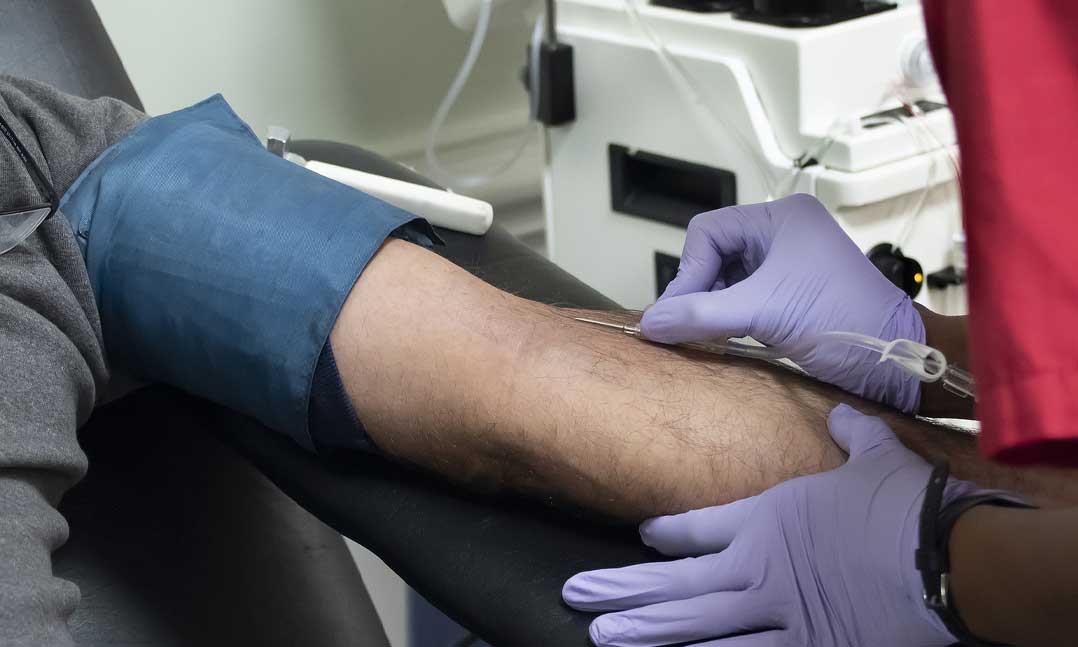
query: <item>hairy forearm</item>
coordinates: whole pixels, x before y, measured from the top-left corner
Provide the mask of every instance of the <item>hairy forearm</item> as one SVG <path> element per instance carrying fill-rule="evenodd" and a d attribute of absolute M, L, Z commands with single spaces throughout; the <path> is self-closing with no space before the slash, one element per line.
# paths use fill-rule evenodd
<path fill-rule="evenodd" d="M 986 640 L 1026 647 L 1070 644 L 1074 634 L 1074 613 L 1078 603 L 1078 509 L 1044 511 L 981 506 L 968 512 L 960 518 L 953 531 L 950 544 L 953 593 L 963 620 L 974 634 Z"/>
<path fill-rule="evenodd" d="M 759 363 L 694 355 L 577 323 L 568 313 L 501 292 L 426 251 L 392 240 L 375 257 L 349 296 L 331 338 L 346 386 L 367 429 L 378 446 L 392 456 L 438 471 L 451 478 L 494 488 L 508 487 L 556 498 L 629 519 L 680 511 L 745 497 L 791 477 L 836 467 L 845 458 L 826 433 L 825 415 L 842 400 L 869 412 L 880 409 L 836 390 Z M 970 437 L 890 413 L 887 418 L 910 446 L 926 455 L 951 455 L 957 473 L 993 486 L 1019 487 L 1019 473 L 989 467 L 977 459 Z M 1042 474 L 1023 489 L 1065 489 Z"/>

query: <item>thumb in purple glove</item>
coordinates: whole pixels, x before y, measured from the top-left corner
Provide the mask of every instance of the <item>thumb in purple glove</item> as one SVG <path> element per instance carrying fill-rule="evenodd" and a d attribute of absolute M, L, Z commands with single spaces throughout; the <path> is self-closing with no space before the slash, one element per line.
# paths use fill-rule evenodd
<path fill-rule="evenodd" d="M 924 343 L 924 326 L 909 297 L 883 277 L 814 197 L 800 194 L 767 203 L 730 207 L 699 215 L 689 225 L 678 274 L 657 302 L 644 315 L 640 325 L 646 338 L 663 343 L 712 340 L 749 336 L 765 344 L 783 346 L 824 332 L 844 331 L 861 333 L 889 341 L 904 338 Z M 919 380 L 891 363 L 878 364 L 879 355 L 834 341 L 790 358 L 809 374 L 861 396 L 913 413 L 919 407 Z"/>
<path fill-rule="evenodd" d="M 832 411 L 828 423 L 833 439 L 850 452 L 850 461 L 836 470 L 783 483 L 755 497 L 725 505 L 645 521 L 639 529 L 644 542 L 663 553 L 686 559 L 581 573 L 568 580 L 563 589 L 564 600 L 576 610 L 609 612 L 593 621 L 589 636 L 600 647 L 641 647 L 688 642 L 715 647 L 819 646 L 930 647 L 950 645 L 955 640 L 922 601 L 922 585 L 914 563 L 921 504 L 931 469 L 927 463 L 903 446 L 882 420 L 866 416 L 843 404 Z M 951 479 L 946 487 L 945 502 L 977 492 L 971 483 Z"/>

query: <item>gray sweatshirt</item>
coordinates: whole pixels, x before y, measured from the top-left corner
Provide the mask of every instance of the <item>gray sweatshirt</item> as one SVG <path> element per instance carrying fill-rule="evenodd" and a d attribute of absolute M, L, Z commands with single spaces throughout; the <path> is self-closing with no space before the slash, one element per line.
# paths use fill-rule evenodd
<path fill-rule="evenodd" d="M 40 646 L 72 644 L 66 621 L 80 599 L 76 585 L 52 576 L 51 554 L 67 540 L 68 527 L 56 508 L 63 494 L 85 474 L 86 460 L 76 440 L 76 431 L 87 420 L 108 379 L 99 321 L 83 261 L 70 228 L 61 215 L 45 223 L 27 242 L 0 257 L 0 645 Z M 0 75 L 0 112 L 61 195 L 92 160 L 146 117 L 127 105 L 113 99 L 86 100 L 66 95 L 42 84 Z M 41 203 L 42 198 L 9 143 L 0 137 L 0 211 Z"/>

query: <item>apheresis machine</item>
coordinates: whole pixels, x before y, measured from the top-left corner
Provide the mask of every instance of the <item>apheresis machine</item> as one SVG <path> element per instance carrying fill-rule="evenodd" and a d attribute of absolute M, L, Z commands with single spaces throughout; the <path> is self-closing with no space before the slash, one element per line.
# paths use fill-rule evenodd
<path fill-rule="evenodd" d="M 524 77 L 530 85 L 534 115 L 545 124 L 544 198 L 548 252 L 556 263 L 626 307 L 639 308 L 652 303 L 675 273 L 688 222 L 695 214 L 731 205 L 760 202 L 797 192 L 815 194 L 884 274 L 918 300 L 948 315 L 965 312 L 965 266 L 958 183 L 959 162 L 952 116 L 941 93 L 929 53 L 919 3 L 866 0 L 561 0 L 545 2 Z M 483 2 L 460 0 L 455 16 L 466 25 Z M 494 7 L 521 3 L 499 0 Z"/>

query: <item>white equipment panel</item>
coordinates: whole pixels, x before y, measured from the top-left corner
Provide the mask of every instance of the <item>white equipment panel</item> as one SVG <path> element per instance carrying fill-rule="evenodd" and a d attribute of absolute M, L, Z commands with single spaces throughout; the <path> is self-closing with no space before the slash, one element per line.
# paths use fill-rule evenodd
<path fill-rule="evenodd" d="M 559 0 L 558 36 L 575 49 L 577 121 L 547 131 L 547 163 L 544 186 L 549 252 L 555 262 L 626 307 L 641 308 L 656 300 L 656 253 L 678 257 L 684 240 L 685 226 L 616 211 L 616 185 L 628 182 L 611 163 L 613 146 L 638 154 L 661 156 L 685 166 L 700 165 L 733 173 L 737 203 L 754 203 L 795 191 L 816 194 L 864 251 L 881 242 L 896 243 L 916 210 L 920 213 L 901 247 L 930 273 L 951 264 L 953 241 L 960 231 L 959 197 L 953 160 L 957 158 L 953 125 L 948 108 L 933 109 L 911 123 L 885 122 L 865 128 L 861 118 L 899 105 L 897 101 L 883 102 L 895 82 L 902 78 L 904 52 L 925 33 L 917 3 L 827 27 L 791 29 L 738 20 L 727 14 L 706 14 L 637 4 L 647 32 L 631 19 L 623 0 Z M 680 187 L 675 166 L 645 171 L 639 191 L 658 191 L 660 199 L 706 204 L 706 198 Z M 961 289 L 925 290 L 918 299 L 949 314 L 965 310 Z M 695 105 L 659 54 L 653 36 L 658 38 L 703 105 Z M 792 160 L 814 151 L 819 162 L 796 173 Z"/>

